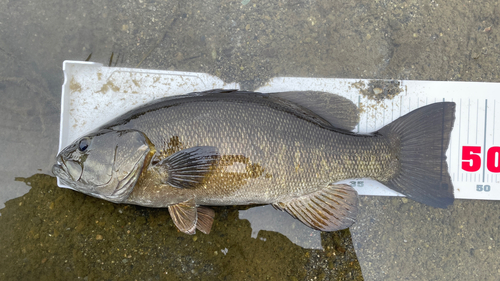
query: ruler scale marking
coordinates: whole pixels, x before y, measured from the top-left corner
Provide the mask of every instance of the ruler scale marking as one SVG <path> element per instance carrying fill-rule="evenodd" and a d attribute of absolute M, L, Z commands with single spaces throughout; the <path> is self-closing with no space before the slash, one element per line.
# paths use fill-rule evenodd
<path fill-rule="evenodd" d="M 486 153 L 487 147 L 486 149 L 487 131 L 487 102 L 488 100 L 486 98 L 485 103 L 485 117 L 484 123 L 485 121 L 484 130 L 484 141 L 483 158 L 483 184 L 485 181 L 485 176 L 486 168 L 485 170 L 486 160 Z"/>
<path fill-rule="evenodd" d="M 479 124 L 479 101 L 477 98 L 476 103 L 476 135 L 475 133 L 476 139 L 475 144 L 478 144 L 478 136 L 479 132 L 478 134 Z"/>
<path fill-rule="evenodd" d="M 492 131 L 493 131 L 492 137 L 492 141 L 493 145 L 495 143 L 494 139 L 495 135 L 495 121 L 496 105 L 496 100 L 494 100 L 493 103 L 493 127 Z"/>
<path fill-rule="evenodd" d="M 469 138 L 470 132 L 469 134 L 470 130 L 469 131 L 470 127 L 470 105 L 471 107 L 470 102 L 470 98 L 468 101 L 468 114 L 467 123 L 468 121 L 467 128 L 467 144 L 469 144 Z"/>

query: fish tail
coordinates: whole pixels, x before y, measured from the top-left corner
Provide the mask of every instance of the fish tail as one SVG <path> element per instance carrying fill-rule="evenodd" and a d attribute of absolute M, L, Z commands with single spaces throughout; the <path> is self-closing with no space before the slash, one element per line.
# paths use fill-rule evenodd
<path fill-rule="evenodd" d="M 453 185 L 448 170 L 445 154 L 448 148 L 455 117 L 455 102 L 442 102 L 428 105 L 415 110 L 403 116 L 382 128 L 378 133 L 388 137 L 392 144 L 399 145 L 399 157 L 400 165 L 399 172 L 385 184 L 390 188 L 401 193 L 414 200 L 434 207 L 445 208 L 454 202 Z"/>

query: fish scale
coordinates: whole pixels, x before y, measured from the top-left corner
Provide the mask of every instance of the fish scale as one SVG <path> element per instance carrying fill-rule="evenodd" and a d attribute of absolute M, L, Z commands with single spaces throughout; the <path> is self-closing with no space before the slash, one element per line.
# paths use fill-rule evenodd
<path fill-rule="evenodd" d="M 153 111 L 131 120 L 125 124 L 109 125 L 113 130 L 139 129 L 147 135 L 154 145 L 159 145 L 176 135 L 186 147 L 211 145 L 217 147 L 222 155 L 246 155 L 251 163 L 258 163 L 271 177 L 248 178 L 237 184 L 227 183 L 214 179 L 198 189 L 183 191 L 196 196 L 196 203 L 203 205 L 223 205 L 230 200 L 231 204 L 271 203 L 291 195 L 296 196 L 317 191 L 330 182 L 335 182 L 346 178 L 365 177 L 380 178 L 380 171 L 389 165 L 391 152 L 390 147 L 384 137 L 366 136 L 341 133 L 325 128 L 281 110 L 271 108 L 265 103 L 246 103 L 221 100 L 219 96 L 217 101 L 200 101 L 172 107 L 167 111 Z M 171 192 L 177 194 L 178 190 L 170 190 L 158 185 L 158 198 L 171 198 Z M 142 187 L 138 185 L 132 194 L 131 201 L 136 200 L 135 193 L 139 193 Z M 263 200 L 260 195 L 266 191 L 269 196 Z M 158 130 L 160 123 L 165 124 L 163 130 Z M 163 199 L 159 199 L 166 205 L 171 204 Z M 296 143 L 301 145 L 295 151 Z"/>

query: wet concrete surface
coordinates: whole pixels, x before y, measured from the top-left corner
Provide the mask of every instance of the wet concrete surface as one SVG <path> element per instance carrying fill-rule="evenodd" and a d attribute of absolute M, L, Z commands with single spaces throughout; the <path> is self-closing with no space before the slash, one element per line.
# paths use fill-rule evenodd
<path fill-rule="evenodd" d="M 92 53 L 91 60 L 107 64 L 113 52 L 113 65 L 121 66 L 211 73 L 227 82 L 238 82 L 246 89 L 255 89 L 276 76 L 499 82 L 500 54 L 499 4 L 493 1 L 235 1 L 115 1 L 103 3 L 96 1 L 39 1 L 22 0 L 0 2 L 0 171 L 0 275 L 7 280 L 71 279 L 100 280 L 134 279 L 141 280 L 211 279 L 216 280 L 414 280 L 496 280 L 499 273 L 498 220 L 500 214 L 498 202 L 458 200 L 448 210 L 434 209 L 402 198 L 361 197 L 358 222 L 348 231 L 320 235 L 324 250 L 302 249 L 277 232 L 261 231 L 256 239 L 252 238 L 249 223 L 238 218 L 239 207 L 217 208 L 216 231 L 209 235 L 186 236 L 176 231 L 166 211 L 112 204 L 57 187 L 50 171 L 58 145 L 61 85 L 63 81 L 61 65 L 64 60 L 84 60 Z"/>

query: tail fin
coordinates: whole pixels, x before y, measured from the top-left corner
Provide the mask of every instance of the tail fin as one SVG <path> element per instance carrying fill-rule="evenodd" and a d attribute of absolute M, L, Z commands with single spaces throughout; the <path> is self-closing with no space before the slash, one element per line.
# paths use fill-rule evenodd
<path fill-rule="evenodd" d="M 392 179 L 385 183 L 388 187 L 405 195 L 411 199 L 434 207 L 445 208 L 454 202 L 454 190 L 448 170 L 445 153 L 447 151 L 455 118 L 455 102 L 443 102 L 428 105 L 415 110 L 403 116 L 382 128 L 378 133 L 388 136 L 392 140 L 396 139 L 400 146 L 400 152 L 399 159 L 401 164 L 399 174 Z"/>

